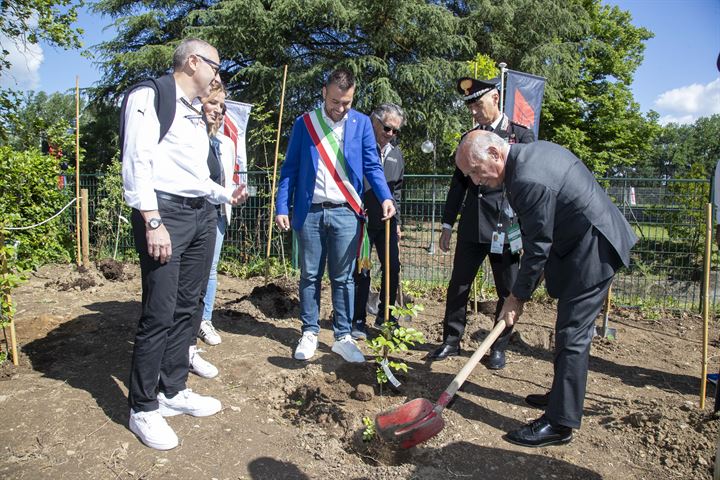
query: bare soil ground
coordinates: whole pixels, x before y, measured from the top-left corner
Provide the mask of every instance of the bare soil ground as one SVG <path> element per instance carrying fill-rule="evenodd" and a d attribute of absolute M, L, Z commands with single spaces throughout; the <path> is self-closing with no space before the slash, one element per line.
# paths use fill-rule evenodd
<path fill-rule="evenodd" d="M 425 311 L 412 325 L 424 332 L 430 343 L 408 353 L 404 359 L 411 368 L 398 391 L 376 388 L 373 364 L 347 364 L 331 350 L 329 289 L 323 290 L 322 330 L 318 355 L 307 364 L 291 359 L 299 335 L 298 304 L 295 281 L 280 279 L 265 287 L 263 280 L 220 279 L 215 323 L 224 341 L 203 355 L 220 368 L 220 375 L 210 381 L 191 376 L 189 386 L 200 393 L 213 395 L 223 402 L 223 411 L 210 418 L 174 417 L 168 420 L 181 439 L 180 447 L 164 453 L 144 447 L 127 428 L 126 386 L 136 322 L 140 312 L 140 281 L 136 266 L 103 265 L 81 272 L 69 265 L 45 266 L 14 293 L 18 335 L 22 348 L 19 368 L 5 362 L 0 368 L 0 407 L 3 413 L 0 478 L 101 479 L 105 478 L 326 479 L 705 479 L 710 478 L 720 423 L 712 413 L 714 388 L 709 388 L 706 411 L 698 410 L 702 322 L 697 315 L 686 314 L 650 319 L 633 310 L 614 310 L 610 319 L 619 332 L 617 341 L 594 340 L 583 426 L 568 446 L 528 449 L 506 443 L 501 435 L 542 414 L 524 403 L 526 394 L 543 392 L 551 383 L 554 309 L 551 303 L 530 304 L 510 345 L 507 368 L 495 373 L 479 365 L 444 415 L 446 427 L 426 444 L 399 452 L 378 441 L 362 443 L 362 419 L 417 397 L 435 401 L 470 355 L 429 364 L 424 357 L 440 340 L 443 303 L 439 298 L 424 299 Z M 490 328 L 493 304 L 481 304 L 481 312 L 471 315 L 464 350 L 472 352 Z M 717 324 L 713 325 L 711 338 L 717 338 Z"/>

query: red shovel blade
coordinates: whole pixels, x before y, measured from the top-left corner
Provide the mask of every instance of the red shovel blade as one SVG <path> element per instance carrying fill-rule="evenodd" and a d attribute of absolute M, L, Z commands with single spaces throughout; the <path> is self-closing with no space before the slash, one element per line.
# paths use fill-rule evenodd
<path fill-rule="evenodd" d="M 444 421 L 442 417 L 442 411 L 445 405 L 434 405 L 426 399 L 416 399 L 379 415 L 375 418 L 376 430 L 385 441 L 395 444 L 399 444 L 400 448 L 406 449 L 419 444 L 434 436 L 444 428 Z"/>
<path fill-rule="evenodd" d="M 444 421 L 442 415 L 443 407 L 436 406 L 427 416 L 408 426 L 395 432 L 396 439 L 399 443 L 401 448 L 406 449 L 422 443 L 431 438 L 441 431 L 444 427 Z"/>
<path fill-rule="evenodd" d="M 375 420 L 376 430 L 385 441 L 396 442 L 395 432 L 411 425 L 422 419 L 432 412 L 434 406 L 429 400 L 423 399 L 415 399 L 411 401 L 392 409 L 377 415 Z"/>

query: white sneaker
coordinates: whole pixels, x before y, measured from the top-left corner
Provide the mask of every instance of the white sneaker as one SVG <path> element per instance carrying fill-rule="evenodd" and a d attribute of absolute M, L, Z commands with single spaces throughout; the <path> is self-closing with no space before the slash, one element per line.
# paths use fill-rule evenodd
<path fill-rule="evenodd" d="M 157 450 L 170 450 L 179 445 L 178 437 L 163 417 L 158 410 L 146 412 L 136 412 L 130 409 L 129 429 L 146 445 Z"/>
<path fill-rule="evenodd" d="M 318 341 L 318 336 L 314 333 L 309 331 L 305 331 L 303 335 L 299 341 L 294 354 L 294 358 L 300 360 L 307 360 L 313 357 L 315 353 L 317 347 Z"/>
<path fill-rule="evenodd" d="M 163 392 L 158 393 L 157 399 L 159 403 L 159 412 L 163 417 L 167 417 L 182 414 L 188 414 L 197 417 L 203 417 L 213 415 L 222 409 L 221 401 L 208 396 L 202 396 L 193 392 L 188 387 L 170 399 L 166 398 Z"/>
<path fill-rule="evenodd" d="M 365 362 L 365 357 L 350 334 L 348 334 L 333 343 L 332 351 L 341 355 L 347 362 L 356 363 L 361 363 Z"/>
<path fill-rule="evenodd" d="M 199 376 L 205 378 L 214 378 L 219 373 L 217 368 L 209 362 L 200 357 L 199 353 L 204 351 L 192 345 L 189 349 L 190 372 L 194 373 Z"/>
<path fill-rule="evenodd" d="M 220 344 L 222 340 L 210 320 L 203 320 L 201 323 L 200 329 L 197 336 L 207 344 L 212 346 Z"/>

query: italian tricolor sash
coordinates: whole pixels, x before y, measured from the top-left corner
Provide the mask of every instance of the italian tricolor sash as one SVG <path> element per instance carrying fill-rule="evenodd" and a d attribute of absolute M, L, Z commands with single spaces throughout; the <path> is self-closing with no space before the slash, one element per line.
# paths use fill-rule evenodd
<path fill-rule="evenodd" d="M 358 247 L 358 271 L 369 270 L 370 266 L 369 241 L 364 224 L 365 213 L 362 207 L 362 200 L 349 179 L 347 162 L 341 149 L 336 139 L 332 134 L 332 130 L 323 119 L 321 109 L 319 108 L 303 115 L 303 121 L 323 163 L 329 172 L 351 208 L 361 219 L 361 237 Z"/>
<path fill-rule="evenodd" d="M 343 153 L 339 146 L 338 142 L 332 134 L 332 130 L 327 124 L 322 117 L 321 109 L 319 108 L 311 112 L 308 112 L 303 115 L 303 120 L 313 142 L 317 149 L 321 159 L 336 183 L 339 189 L 354 212 L 360 217 L 364 217 L 364 212 L 362 208 L 362 200 L 349 180 L 348 173 L 348 165 Z"/>

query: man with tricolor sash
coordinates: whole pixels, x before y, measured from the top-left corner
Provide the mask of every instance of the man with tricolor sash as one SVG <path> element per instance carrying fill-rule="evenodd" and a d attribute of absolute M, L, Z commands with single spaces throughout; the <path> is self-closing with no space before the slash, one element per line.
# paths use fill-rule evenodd
<path fill-rule="evenodd" d="M 293 356 L 299 360 L 308 360 L 313 357 L 318 344 L 321 284 L 326 260 L 332 290 L 334 342 L 331 351 L 340 354 L 347 362 L 364 362 L 364 357 L 351 335 L 355 291 L 353 275 L 364 213 L 362 201 L 364 177 L 381 203 L 384 220 L 394 216 L 395 209 L 378 156 L 375 135 L 369 118 L 351 108 L 355 89 L 355 79 L 350 71 L 340 68 L 331 73 L 322 89 L 323 102 L 320 107 L 299 117 L 294 124 L 284 163 L 281 170 L 277 196 L 276 224 L 283 232 L 293 228 L 297 233 L 301 274 L 299 288 L 302 335 Z M 292 207 L 292 222 L 288 219 Z"/>

